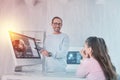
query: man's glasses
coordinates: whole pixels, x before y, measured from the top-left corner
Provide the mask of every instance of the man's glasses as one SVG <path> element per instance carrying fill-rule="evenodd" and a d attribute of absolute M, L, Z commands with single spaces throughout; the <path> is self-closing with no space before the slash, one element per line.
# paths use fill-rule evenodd
<path fill-rule="evenodd" d="M 61 23 L 51 23 L 56 26 L 58 25 L 61 26 L 63 24 Z"/>

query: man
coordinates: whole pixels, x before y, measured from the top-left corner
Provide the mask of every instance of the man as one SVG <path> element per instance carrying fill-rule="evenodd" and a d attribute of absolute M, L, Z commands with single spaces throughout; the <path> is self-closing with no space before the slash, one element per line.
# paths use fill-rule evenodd
<path fill-rule="evenodd" d="M 60 31 L 62 27 L 62 22 L 63 22 L 61 18 L 59 17 L 54 17 L 52 20 L 52 21 L 51 25 L 53 29 L 53 33 L 50 35 L 46 36 L 44 47 L 45 51 L 44 49 L 41 53 L 45 56 L 45 70 L 48 72 L 53 72 L 58 71 L 56 72 L 61 72 L 65 71 L 66 65 L 66 57 L 67 51 L 69 47 L 69 37 L 64 33 L 63 33 Z"/>

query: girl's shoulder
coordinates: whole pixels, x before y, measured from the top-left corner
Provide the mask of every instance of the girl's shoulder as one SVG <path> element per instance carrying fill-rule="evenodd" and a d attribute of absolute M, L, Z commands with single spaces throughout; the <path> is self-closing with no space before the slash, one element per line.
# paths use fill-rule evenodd
<path fill-rule="evenodd" d="M 86 58 L 83 60 L 81 60 L 81 63 L 90 64 L 97 63 L 97 60 L 93 58 Z"/>

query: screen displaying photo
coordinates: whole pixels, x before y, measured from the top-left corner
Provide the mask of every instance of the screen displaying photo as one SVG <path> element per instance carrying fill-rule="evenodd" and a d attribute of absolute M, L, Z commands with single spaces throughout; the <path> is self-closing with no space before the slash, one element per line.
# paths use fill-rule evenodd
<path fill-rule="evenodd" d="M 40 55 L 37 49 L 36 48 L 36 44 L 35 39 L 21 34 L 13 32 L 9 32 L 11 40 L 12 45 L 14 50 L 14 52 L 17 58 L 40 58 Z"/>

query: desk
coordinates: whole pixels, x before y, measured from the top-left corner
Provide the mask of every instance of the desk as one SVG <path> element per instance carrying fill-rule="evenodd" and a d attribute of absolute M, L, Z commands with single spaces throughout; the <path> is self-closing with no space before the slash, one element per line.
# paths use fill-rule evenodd
<path fill-rule="evenodd" d="M 17 74 L 7 75 L 3 75 L 1 78 L 1 80 L 49 80 L 47 79 L 52 80 L 84 80 L 86 79 L 81 79 L 74 76 L 74 77 L 62 74 L 65 76 L 59 75 L 61 76 L 57 75 L 44 75 L 40 73 L 36 73 L 35 75 L 35 73 L 31 74 L 27 74 L 25 73 L 23 74 Z"/>

